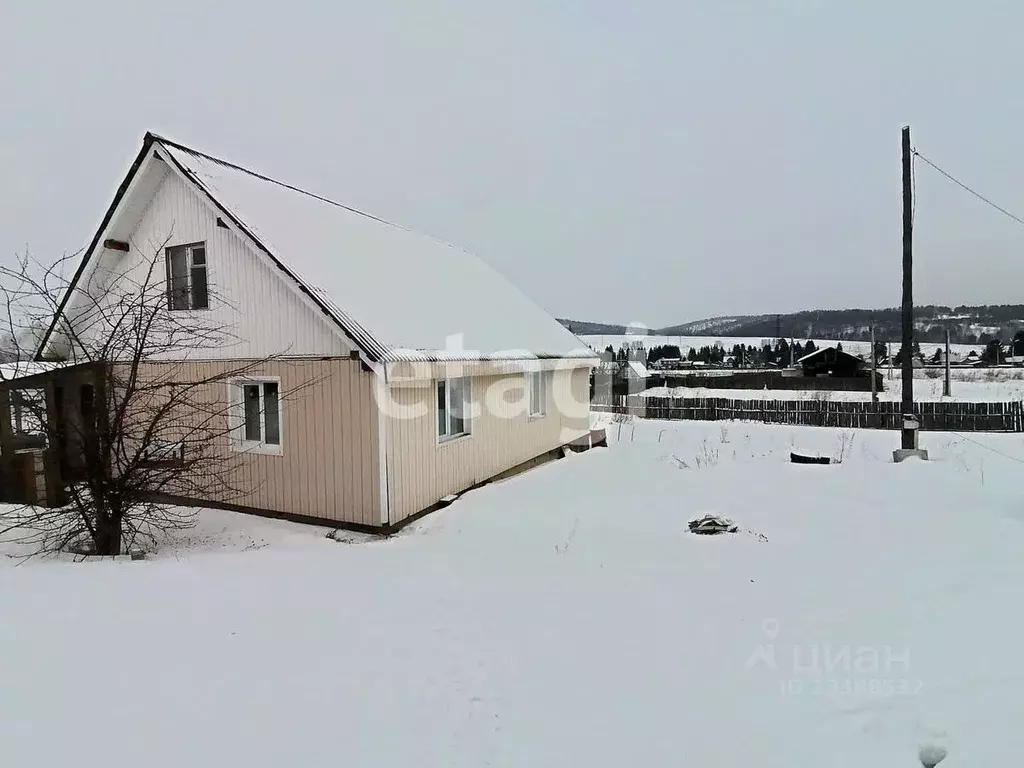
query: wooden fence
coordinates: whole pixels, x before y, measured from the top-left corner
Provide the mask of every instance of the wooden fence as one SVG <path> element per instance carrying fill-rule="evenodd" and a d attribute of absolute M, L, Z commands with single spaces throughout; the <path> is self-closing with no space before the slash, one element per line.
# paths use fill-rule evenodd
<path fill-rule="evenodd" d="M 631 396 L 598 397 L 591 403 L 593 411 L 618 413 L 653 419 L 713 421 L 718 420 L 742 420 L 776 424 L 875 429 L 900 429 L 902 425 L 901 403 L 895 402 L 804 400 L 747 400 L 716 397 L 708 398 L 664 398 Z M 914 409 L 922 430 L 964 432 L 1024 432 L 1024 410 L 1021 402 L 964 402 L 943 401 L 915 403 Z"/>

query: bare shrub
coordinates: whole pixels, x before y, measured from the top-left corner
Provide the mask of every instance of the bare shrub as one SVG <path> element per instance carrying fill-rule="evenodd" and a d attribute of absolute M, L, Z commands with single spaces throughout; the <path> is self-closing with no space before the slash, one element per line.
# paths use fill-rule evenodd
<path fill-rule="evenodd" d="M 855 438 L 855 432 L 845 430 L 839 433 L 837 450 L 833 455 L 833 463 L 839 464 L 843 462 L 852 449 Z"/>
<path fill-rule="evenodd" d="M 636 418 L 632 414 L 624 413 L 615 413 L 613 416 L 613 423 L 617 424 L 616 440 L 621 443 L 623 428 L 624 426 L 628 427 L 630 440 L 632 442 L 635 436 Z"/>
<path fill-rule="evenodd" d="M 698 468 L 707 468 L 717 466 L 719 462 L 719 452 L 717 448 L 712 446 L 707 437 L 702 440 L 700 452 L 695 457 L 694 462 Z"/>

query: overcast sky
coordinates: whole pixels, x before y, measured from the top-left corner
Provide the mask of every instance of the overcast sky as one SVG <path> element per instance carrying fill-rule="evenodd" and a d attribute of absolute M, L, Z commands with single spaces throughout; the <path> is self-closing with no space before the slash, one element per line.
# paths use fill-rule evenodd
<path fill-rule="evenodd" d="M 900 296 L 900 126 L 910 122 L 918 149 L 1008 209 L 1024 215 L 1024 43 L 1020 42 L 1024 11 L 1017 2 L 789 2 L 542 0 L 379 0 L 326 3 L 108 2 L 83 3 L 5 0 L 0 21 L 0 257 L 28 249 L 48 260 L 86 245 L 148 129 L 464 246 L 480 255 L 554 314 L 581 319 L 663 325 L 715 315 L 898 304 Z M 916 219 L 917 303 L 1024 303 L 1024 228 L 983 205 L 920 165 Z"/>

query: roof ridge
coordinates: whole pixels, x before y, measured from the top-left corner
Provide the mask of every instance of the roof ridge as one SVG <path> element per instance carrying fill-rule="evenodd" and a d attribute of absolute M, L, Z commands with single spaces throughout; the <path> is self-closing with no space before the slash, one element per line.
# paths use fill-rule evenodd
<path fill-rule="evenodd" d="M 461 252 L 479 260 L 488 267 L 493 269 L 489 263 L 467 248 L 422 231 L 412 229 L 396 222 L 386 219 L 279 180 L 245 167 L 201 151 L 151 131 L 145 135 L 150 139 L 226 167 L 246 174 L 263 181 L 268 182 L 388 226 L 415 236 L 421 237 Z"/>
<path fill-rule="evenodd" d="M 433 239 L 450 247 L 458 247 L 425 234 L 415 231 L 395 222 L 388 220 L 287 183 L 260 173 L 251 169 L 209 154 L 167 138 L 150 131 L 147 135 L 158 142 L 237 171 L 244 173 L 260 180 L 280 186 L 287 189 L 380 223 L 412 234 Z"/>

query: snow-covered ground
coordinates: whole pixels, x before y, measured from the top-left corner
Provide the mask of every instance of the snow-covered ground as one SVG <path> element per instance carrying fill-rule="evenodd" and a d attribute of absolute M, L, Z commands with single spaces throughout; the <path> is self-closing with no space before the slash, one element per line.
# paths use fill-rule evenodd
<path fill-rule="evenodd" d="M 911 768 L 921 743 L 941 743 L 951 750 L 945 766 L 1008 766 L 1018 762 L 1024 706 L 1024 623 L 1017 608 L 1024 569 L 1024 492 L 1019 481 L 1024 438 L 1011 435 L 922 435 L 933 461 L 891 464 L 896 434 L 729 423 L 630 422 L 610 423 L 613 444 L 480 489 L 388 540 L 330 541 L 319 529 L 222 513 L 203 513 L 201 527 L 143 562 L 0 561 L 0 751 L 5 765 L 146 766 L 502 766 L 749 765 Z M 739 534 L 703 538 L 688 533 L 687 520 L 710 510 L 740 524 Z M 796 466 L 787 462 L 790 449 L 845 458 L 839 466 Z"/>
<path fill-rule="evenodd" d="M 944 398 L 942 371 L 938 369 L 920 369 L 915 371 L 914 396 L 916 401 L 923 402 L 950 400 L 968 402 L 1008 402 L 1024 400 L 1024 369 L 952 369 L 951 374 L 951 398 Z M 692 387 L 654 387 L 637 394 L 649 397 L 719 397 L 740 400 L 791 400 L 871 401 L 871 392 L 851 392 L 820 390 L 751 390 Z M 900 401 L 902 394 L 902 377 L 895 371 L 891 378 L 886 377 L 879 398 L 885 401 Z"/>
<path fill-rule="evenodd" d="M 737 344 L 758 347 L 767 342 L 774 345 L 774 338 L 758 337 L 691 336 L 586 335 L 579 337 L 591 347 L 599 351 L 610 345 L 617 349 L 624 343 L 640 342 L 648 349 L 660 345 L 678 345 L 685 356 L 691 347 L 699 349 L 705 346 L 713 346 L 718 345 L 729 351 Z M 834 346 L 841 343 L 845 352 L 867 356 L 870 352 L 870 342 L 845 340 L 841 341 L 817 339 L 812 339 L 818 347 Z M 973 350 L 981 354 L 985 345 L 951 344 L 951 352 L 964 355 Z M 921 344 L 922 353 L 929 359 L 933 356 L 935 350 L 945 346 L 926 342 Z M 892 344 L 892 351 L 895 355 L 898 348 L 898 344 Z M 801 344 L 806 344 L 807 338 L 796 338 Z"/>

